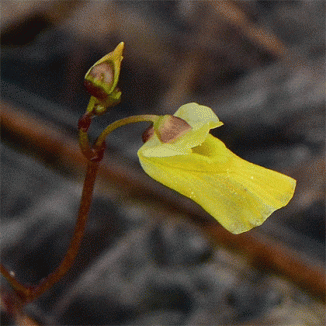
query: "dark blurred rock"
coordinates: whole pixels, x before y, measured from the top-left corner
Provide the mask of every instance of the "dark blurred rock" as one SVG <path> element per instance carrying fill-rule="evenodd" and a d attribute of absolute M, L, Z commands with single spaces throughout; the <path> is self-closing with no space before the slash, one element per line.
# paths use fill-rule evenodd
<path fill-rule="evenodd" d="M 115 301 L 110 301 L 107 296 L 99 296 L 89 295 L 82 297 L 76 298 L 71 304 L 67 311 L 61 318 L 60 325 L 119 325 L 131 319 L 135 315 L 135 311 L 127 306 L 123 306 L 119 304 Z"/>
<path fill-rule="evenodd" d="M 2 46 L 20 46 L 25 45 L 33 41 L 37 37 L 39 33 L 48 28 L 52 27 L 50 22 L 46 18 L 40 14 L 36 14 L 29 17 L 25 20 L 17 24 L 13 27 L 5 29 L 1 31 L 1 42 Z"/>
<path fill-rule="evenodd" d="M 323 245 L 325 245 L 325 201 L 319 201 L 317 202 L 312 202 L 307 209 L 296 215 L 296 218 L 288 222 L 288 223 L 292 228 L 309 237 L 316 240 L 318 242 Z"/>
<path fill-rule="evenodd" d="M 206 274 L 200 272 L 203 265 L 201 261 L 195 258 L 192 262 L 192 269 L 186 266 L 191 260 L 190 256 L 185 260 L 180 260 L 180 254 L 174 251 L 170 252 L 172 265 L 162 266 L 156 264 L 156 258 L 151 251 L 155 249 L 151 245 L 153 233 L 161 224 L 154 226 L 144 225 L 141 230 L 131 231 L 111 250 L 107 251 L 80 279 L 62 299 L 59 312 L 61 323 L 68 323 L 68 317 L 75 309 L 75 302 L 82 301 L 91 294 L 95 301 L 98 296 L 106 295 L 107 307 L 102 309 L 108 316 L 104 316 L 98 324 L 104 324 L 108 317 L 116 312 L 111 312 L 110 302 L 115 302 L 122 311 L 127 306 L 134 319 L 130 323 L 135 324 L 148 323 L 154 316 L 166 324 L 184 324 L 189 317 L 195 310 L 199 303 L 197 291 L 202 291 L 198 286 L 199 282 Z M 212 279 L 206 283 L 211 290 L 204 289 L 206 295 L 212 296 L 215 285 Z M 171 234 L 170 241 L 174 237 L 178 240 L 178 234 Z M 210 300 L 203 295 L 201 300 Z M 188 242 L 179 244 L 182 248 Z"/>
<path fill-rule="evenodd" d="M 2 144 L 1 148 L 1 217 L 3 223 L 16 218 L 21 218 L 26 212 L 35 202 L 44 198 L 50 193 L 55 182 L 55 177 L 54 173 L 44 173 L 45 169 L 39 164 L 35 164 L 35 161 L 31 159 L 26 159 L 26 157 L 17 151 L 13 150 Z"/>
<path fill-rule="evenodd" d="M 260 280 L 258 284 L 255 282 L 244 282 L 227 294 L 227 303 L 232 307 L 233 307 L 236 313 L 236 318 L 237 322 L 244 322 L 253 319 L 257 319 L 257 317 L 266 313 L 277 305 L 280 305 L 282 301 L 282 294 L 276 290 L 269 286 L 269 284 L 264 284 L 264 280 Z"/>
<path fill-rule="evenodd" d="M 161 311 L 168 310 L 173 310 L 178 311 L 186 315 L 191 313 L 194 309 L 194 305 L 195 301 L 191 292 L 186 290 L 188 289 L 184 285 L 184 284 L 176 282 L 172 278 L 163 282 L 157 277 L 154 282 L 149 284 L 148 291 L 146 294 L 147 304 L 150 310 L 154 311 L 161 310 Z"/>
<path fill-rule="evenodd" d="M 185 323 L 185 319 L 184 315 L 180 312 L 176 310 L 161 309 L 163 310 L 158 310 L 144 314 L 132 322 L 133 325 L 144 326 L 150 326 L 154 325 L 159 326 L 163 326 L 167 325 L 171 326 L 173 325 L 177 326 L 184 325 Z M 123 325 L 129 326 L 129 324 L 125 324 Z"/>
<path fill-rule="evenodd" d="M 172 224 L 167 222 L 158 225 L 151 233 L 149 247 L 153 255 L 153 257 L 156 263 L 163 267 L 175 267 L 185 265 L 194 265 L 202 263 L 206 261 L 211 257 L 213 250 L 206 238 L 205 238 L 197 231 L 182 223 Z"/>

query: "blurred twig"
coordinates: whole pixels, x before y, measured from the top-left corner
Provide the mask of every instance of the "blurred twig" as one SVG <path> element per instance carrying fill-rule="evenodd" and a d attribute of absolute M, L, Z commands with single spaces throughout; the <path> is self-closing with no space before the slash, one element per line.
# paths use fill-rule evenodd
<path fill-rule="evenodd" d="M 193 41 L 188 44 L 188 51 L 181 62 L 177 65 L 173 75 L 170 80 L 170 88 L 166 93 L 160 107 L 172 112 L 177 107 L 183 103 L 187 95 L 191 93 L 195 84 L 198 84 L 201 77 L 209 69 L 218 72 L 215 66 L 218 58 L 217 53 L 228 58 L 228 66 L 220 67 L 220 71 L 229 69 L 238 66 L 247 67 L 251 65 L 259 65 L 261 60 L 259 60 L 256 53 L 246 54 L 242 49 L 245 45 L 245 40 L 251 44 L 259 51 L 263 52 L 275 59 L 280 59 L 287 58 L 288 52 L 285 45 L 281 42 L 277 36 L 263 27 L 253 23 L 237 4 L 231 1 L 225 0 L 223 1 L 213 1 L 203 2 L 206 6 L 202 8 L 203 3 L 199 1 L 197 7 L 203 11 L 202 15 L 194 14 L 191 20 L 191 26 L 195 27 L 196 32 L 192 37 Z M 214 64 L 209 59 L 212 49 L 216 50 Z"/>
<path fill-rule="evenodd" d="M 264 27 L 258 26 L 250 21 L 246 14 L 237 6 L 235 2 L 228 0 L 221 1 L 210 1 L 211 6 L 215 9 L 216 13 L 225 20 L 228 24 L 233 26 L 237 28 L 242 34 L 259 47 L 263 48 L 263 49 L 277 57 L 281 58 L 285 56 L 287 52 L 285 45 L 278 39 L 276 35 L 271 32 L 267 31 Z"/>

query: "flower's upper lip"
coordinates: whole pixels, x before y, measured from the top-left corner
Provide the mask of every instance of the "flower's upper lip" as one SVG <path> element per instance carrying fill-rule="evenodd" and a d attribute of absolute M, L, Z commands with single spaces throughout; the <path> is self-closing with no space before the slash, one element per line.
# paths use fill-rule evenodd
<path fill-rule="evenodd" d="M 195 130 L 200 129 L 203 125 L 208 125 L 210 130 L 211 129 L 221 126 L 223 124 L 209 107 L 203 106 L 193 102 L 194 103 L 189 103 L 181 106 L 176 112 L 174 116 L 178 117 L 184 120 Z"/>
<path fill-rule="evenodd" d="M 192 129 L 171 143 L 162 143 L 155 133 L 140 149 L 140 155 L 151 157 L 163 157 L 179 155 L 186 155 L 191 153 L 191 149 L 202 144 L 205 140 L 211 128 L 212 129 L 221 126 L 223 124 L 209 107 L 203 106 L 196 103 L 191 103 L 181 106 L 174 115 L 186 121 L 192 128 Z"/>

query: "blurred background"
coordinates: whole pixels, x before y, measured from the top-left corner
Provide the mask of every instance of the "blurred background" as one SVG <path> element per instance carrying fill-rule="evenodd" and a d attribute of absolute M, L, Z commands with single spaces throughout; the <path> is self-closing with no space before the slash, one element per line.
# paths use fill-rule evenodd
<path fill-rule="evenodd" d="M 225 125 L 211 132 L 242 158 L 289 175 L 298 181 L 295 196 L 288 206 L 276 212 L 260 227 L 245 234 L 236 236 L 229 233 L 191 201 L 151 180 L 140 168 L 136 153 L 141 144 L 141 135 L 147 124 L 137 124 L 115 131 L 107 140 L 108 147 L 99 178 L 85 238 L 75 265 L 61 281 L 39 299 L 25 308 L 26 317 L 40 325 L 324 325 L 325 274 L 325 1 L 190 1 L 186 0 L 170 1 L 33 1 L 1 0 L 1 215 L 2 219 L 1 260 L 22 282 L 35 284 L 59 265 L 70 240 L 79 203 L 86 163 L 78 148 L 76 123 L 86 109 L 89 97 L 83 87 L 83 77 L 91 65 L 123 40 L 125 48 L 119 85 L 122 91 L 122 103 L 92 123 L 90 134 L 93 140 L 107 124 L 119 118 L 143 113 L 172 114 L 184 103 L 194 102 L 211 107 Z M 11 325 L 15 322 L 2 310 L 2 325 Z M 11 291 L 5 280 L 1 280 L 2 292 Z"/>

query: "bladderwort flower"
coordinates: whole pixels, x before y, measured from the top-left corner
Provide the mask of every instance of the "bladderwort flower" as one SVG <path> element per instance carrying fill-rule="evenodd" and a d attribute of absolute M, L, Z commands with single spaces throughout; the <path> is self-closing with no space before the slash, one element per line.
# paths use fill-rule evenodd
<path fill-rule="evenodd" d="M 182 105 L 173 116 L 162 116 L 152 127 L 145 132 L 144 138 L 145 144 L 137 151 L 140 163 L 145 172 L 153 179 L 193 200 L 211 215 L 225 228 L 232 233 L 239 234 L 260 225 L 276 210 L 287 205 L 293 195 L 296 184 L 295 180 L 285 175 L 243 160 L 226 148 L 223 142 L 210 134 L 209 130 L 224 125 L 209 107 L 203 106 L 196 103 Z"/>

